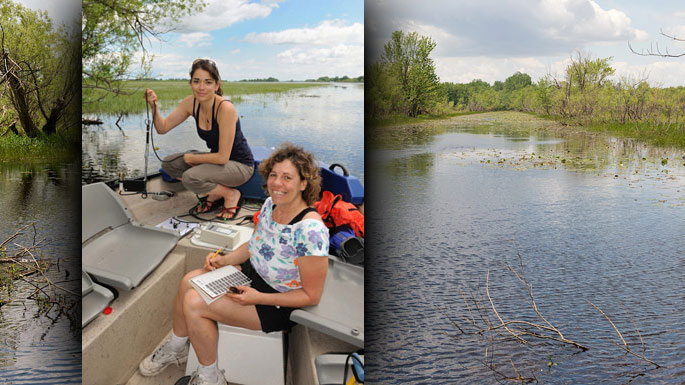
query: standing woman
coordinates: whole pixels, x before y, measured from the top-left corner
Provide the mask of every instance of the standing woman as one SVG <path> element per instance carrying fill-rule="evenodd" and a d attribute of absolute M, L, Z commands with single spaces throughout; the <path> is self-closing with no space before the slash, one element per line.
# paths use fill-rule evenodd
<path fill-rule="evenodd" d="M 254 171 L 254 162 L 251 150 L 241 130 L 239 118 L 234 105 L 222 96 L 219 73 L 214 61 L 207 59 L 197 59 L 192 64 L 190 72 L 190 82 L 192 94 L 183 99 L 177 107 L 168 117 L 164 118 L 156 107 L 157 95 L 152 89 L 146 89 L 145 94 L 146 99 L 153 109 L 154 126 L 158 133 L 163 135 L 184 121 L 190 116 L 194 117 L 198 134 L 206 143 L 210 151 L 206 152 L 191 151 L 167 156 L 162 163 L 162 169 L 170 176 L 181 180 L 184 186 L 198 195 L 203 196 L 195 211 L 199 213 L 209 212 L 223 201 L 223 206 L 217 217 L 225 219 L 234 219 L 240 209 L 241 192 L 234 188 L 248 182 Z"/>

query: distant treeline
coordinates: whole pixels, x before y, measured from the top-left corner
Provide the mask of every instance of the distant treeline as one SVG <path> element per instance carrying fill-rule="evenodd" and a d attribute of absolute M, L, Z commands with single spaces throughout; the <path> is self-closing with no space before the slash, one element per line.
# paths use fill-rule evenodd
<path fill-rule="evenodd" d="M 316 79 L 308 79 L 304 81 L 308 82 L 364 82 L 364 76 L 355 77 L 351 78 L 347 75 L 340 77 L 333 77 L 323 76 Z M 269 77 L 267 78 L 245 79 L 237 81 L 240 82 L 280 82 L 280 80 L 274 77 Z M 144 79 L 136 79 L 134 80 L 156 81 L 163 81 L 159 79 L 150 79 L 146 78 Z M 179 78 L 181 79 L 167 79 L 170 80 L 182 80 L 187 81 L 187 79 Z M 284 82 L 297 82 L 297 80 L 288 80 Z"/>
<path fill-rule="evenodd" d="M 442 83 L 450 105 L 461 111 L 484 111 L 511 110 L 535 113 L 555 118 L 569 123 L 585 125 L 613 123 L 647 123 L 652 125 L 685 126 L 685 87 L 658 88 L 649 86 L 646 77 L 640 78 L 624 76 L 616 80 L 609 79 L 615 72 L 610 63 L 612 58 L 592 59 L 579 54 L 573 57 L 562 78 L 547 75 L 534 84 L 528 74 L 517 72 L 504 81 L 496 81 L 492 86 L 488 83 L 477 79 L 465 84 Z"/>
<path fill-rule="evenodd" d="M 360 82 L 364 83 L 364 76 L 362 76 L 351 78 L 345 75 L 346 76 L 338 77 L 330 77 L 326 76 L 320 77 L 317 79 L 308 79 L 305 81 L 310 82 Z"/>
<path fill-rule="evenodd" d="M 239 81 L 241 82 L 279 82 L 278 78 L 270 77 L 269 78 L 261 79 L 245 79 Z"/>
<path fill-rule="evenodd" d="M 593 59 L 579 53 L 575 55 L 561 76 L 548 75 L 534 83 L 528 74 L 517 72 L 503 81 L 495 81 L 492 85 L 479 79 L 466 83 L 439 82 L 429 55 L 435 45 L 431 38 L 419 36 L 415 33 L 405 34 L 397 30 L 385 47 L 381 60 L 366 68 L 368 78 L 365 99 L 367 117 L 379 121 L 391 119 L 398 116 L 445 115 L 454 112 L 464 112 L 510 110 L 528 112 L 550 117 L 568 124 L 600 126 L 613 125 L 628 126 L 636 130 L 655 130 L 685 137 L 685 87 L 657 88 L 649 85 L 646 76 L 640 77 L 623 76 L 617 79 L 613 78 L 615 71 L 611 66 L 612 57 Z"/>

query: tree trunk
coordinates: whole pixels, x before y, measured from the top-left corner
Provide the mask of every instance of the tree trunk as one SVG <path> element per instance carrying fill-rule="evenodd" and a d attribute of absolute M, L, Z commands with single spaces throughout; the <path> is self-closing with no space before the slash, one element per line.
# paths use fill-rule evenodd
<path fill-rule="evenodd" d="M 47 134 L 51 134 L 56 132 L 57 123 L 63 114 L 65 106 L 65 102 L 63 98 L 59 98 L 51 109 L 46 121 L 46 122 L 42 128 L 43 133 Z"/>
<path fill-rule="evenodd" d="M 30 110 L 26 98 L 26 94 L 19 81 L 13 73 L 10 73 L 8 77 L 8 81 L 12 95 L 11 96 L 12 102 L 18 115 L 19 121 L 26 136 L 33 137 L 37 136 L 39 132 L 30 114 Z"/>

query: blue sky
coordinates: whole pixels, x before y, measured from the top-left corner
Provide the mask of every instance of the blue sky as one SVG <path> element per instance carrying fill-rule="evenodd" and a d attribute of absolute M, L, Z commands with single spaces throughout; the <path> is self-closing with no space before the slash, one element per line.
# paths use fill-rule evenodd
<path fill-rule="evenodd" d="M 183 19 L 177 24 L 171 25 L 175 30 L 162 36 L 163 41 L 153 40 L 148 47 L 148 52 L 154 55 L 151 75 L 161 78 L 187 78 L 190 65 L 194 59 L 201 57 L 215 59 L 223 80 L 276 77 L 281 80 L 302 80 L 324 76 L 346 76 L 354 77 L 363 75 L 363 46 L 364 42 L 363 17 L 363 0 L 346 1 L 262 0 L 206 0 L 207 6 L 203 12 Z M 18 2 L 33 9 L 46 9 L 50 17 L 59 22 L 78 17 L 80 22 L 80 0 L 19 0 Z"/>
<path fill-rule="evenodd" d="M 436 72 L 442 81 L 467 82 L 479 78 L 492 84 L 496 80 L 503 80 L 517 71 L 528 73 L 536 81 L 547 73 L 561 77 L 572 55 L 578 50 L 595 58 L 613 56 L 612 66 L 616 69 L 616 76 L 646 77 L 652 85 L 685 86 L 685 57 L 677 58 L 643 57 L 633 54 L 628 47 L 629 41 L 636 50 L 649 49 L 651 44 L 667 47 L 671 53 L 685 53 L 685 42 L 673 42 L 660 35 L 660 30 L 685 39 L 685 1 L 564 0 L 426 0 L 419 2 L 408 0 L 367 0 L 365 6 L 368 61 L 378 60 L 383 46 L 388 40 L 393 30 L 414 31 L 433 38 L 438 44 L 432 55 L 436 65 Z"/>
<path fill-rule="evenodd" d="M 258 1 L 236 0 L 207 0 L 207 7 L 202 13 L 185 18 L 174 26 L 174 31 L 163 36 L 164 41 L 153 42 L 149 51 L 156 56 L 152 67 L 154 76 L 187 78 L 190 64 L 195 58 L 204 57 L 215 59 L 224 80 L 275 77 L 281 80 L 302 80 L 324 76 L 359 76 L 363 74 L 363 1 L 318 1 L 268 0 Z"/>

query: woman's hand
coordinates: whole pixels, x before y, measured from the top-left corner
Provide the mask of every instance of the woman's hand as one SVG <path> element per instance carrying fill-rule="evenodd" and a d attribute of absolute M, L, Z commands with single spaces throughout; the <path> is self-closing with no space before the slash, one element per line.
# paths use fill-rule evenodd
<path fill-rule="evenodd" d="M 207 270 L 211 271 L 226 265 L 223 260 L 224 255 L 218 254 L 214 258 L 215 252 L 209 252 L 205 258 L 205 262 L 204 269 Z"/>
<path fill-rule="evenodd" d="M 200 163 L 201 162 L 197 162 L 197 160 L 193 157 L 197 154 L 187 153 L 185 155 L 184 153 L 183 159 L 185 163 L 191 166 L 194 166 Z"/>
<path fill-rule="evenodd" d="M 255 289 L 249 286 L 239 286 L 235 288 L 237 289 L 238 293 L 231 293 L 231 290 L 225 294 L 228 298 L 241 305 L 254 305 L 259 304 L 259 300 L 261 293 Z"/>
<path fill-rule="evenodd" d="M 144 95 L 144 97 L 148 103 L 152 106 L 157 102 L 157 97 L 156 93 L 152 90 L 148 88 L 146 88 Z"/>

